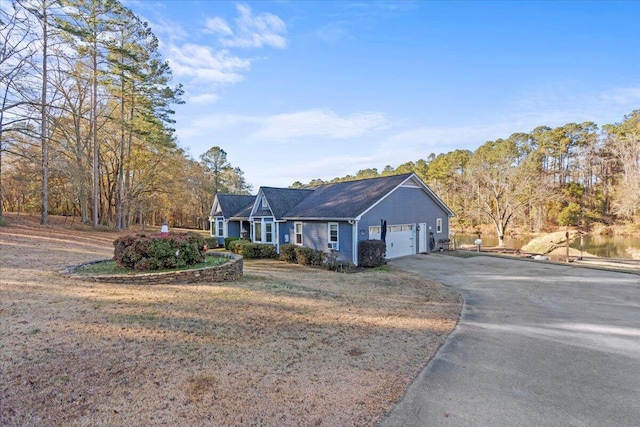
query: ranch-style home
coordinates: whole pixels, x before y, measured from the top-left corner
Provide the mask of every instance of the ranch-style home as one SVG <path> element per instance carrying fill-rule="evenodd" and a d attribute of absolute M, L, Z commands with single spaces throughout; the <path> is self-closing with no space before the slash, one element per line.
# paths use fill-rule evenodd
<path fill-rule="evenodd" d="M 222 244 L 225 237 L 246 237 L 255 242 L 275 245 L 279 253 L 280 245 L 289 243 L 326 251 L 335 251 L 337 258 L 358 265 L 358 243 L 365 239 L 385 239 L 388 259 L 440 249 L 440 240 L 449 238 L 449 219 L 455 215 L 418 176 L 412 173 L 330 184 L 304 189 L 261 187 L 256 196 L 247 196 L 220 194 L 215 196 L 210 216 L 211 234 Z"/>

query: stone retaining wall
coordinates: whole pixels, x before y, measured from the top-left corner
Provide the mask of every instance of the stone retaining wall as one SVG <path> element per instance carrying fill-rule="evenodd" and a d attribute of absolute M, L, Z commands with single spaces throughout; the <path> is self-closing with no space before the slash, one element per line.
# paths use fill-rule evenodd
<path fill-rule="evenodd" d="M 89 281 L 122 284 L 144 284 L 149 285 L 160 284 L 180 284 L 209 283 L 239 280 L 243 274 L 243 257 L 237 254 L 223 253 L 207 254 L 207 256 L 216 256 L 229 258 L 230 262 L 217 266 L 193 269 L 152 273 L 144 273 L 109 275 L 79 275 L 73 274 L 81 267 L 87 265 L 111 260 L 100 260 L 69 267 L 59 272 L 64 276 L 73 279 L 78 279 Z"/>

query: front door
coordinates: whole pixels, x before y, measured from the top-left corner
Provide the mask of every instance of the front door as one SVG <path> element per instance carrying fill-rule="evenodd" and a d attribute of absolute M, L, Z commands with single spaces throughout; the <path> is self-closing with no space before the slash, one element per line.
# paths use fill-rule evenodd
<path fill-rule="evenodd" d="M 420 223 L 419 226 L 419 252 L 422 253 L 427 253 L 429 250 L 427 244 L 427 224 L 425 223 Z"/>

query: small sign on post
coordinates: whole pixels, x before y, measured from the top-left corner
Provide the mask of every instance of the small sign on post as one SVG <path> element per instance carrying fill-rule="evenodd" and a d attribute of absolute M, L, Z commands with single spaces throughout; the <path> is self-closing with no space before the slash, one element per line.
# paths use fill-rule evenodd
<path fill-rule="evenodd" d="M 164 237 L 168 235 L 169 234 L 169 230 L 168 226 L 166 222 L 165 221 L 161 227 L 161 236 Z"/>

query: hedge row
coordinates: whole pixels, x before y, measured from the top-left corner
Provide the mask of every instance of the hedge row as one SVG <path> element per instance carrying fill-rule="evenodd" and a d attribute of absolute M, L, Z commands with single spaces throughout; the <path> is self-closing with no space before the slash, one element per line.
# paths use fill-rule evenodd
<path fill-rule="evenodd" d="M 177 268 L 193 265 L 204 261 L 207 248 L 204 238 L 200 235 L 193 233 L 170 233 L 166 236 L 141 234 L 124 236 L 114 240 L 114 259 L 119 266 L 142 271 Z"/>
<path fill-rule="evenodd" d="M 273 259 L 277 258 L 277 254 L 275 246 L 268 244 L 253 243 L 247 240 L 237 240 L 229 242 L 228 246 L 231 251 L 242 256 L 247 259 Z"/>
<path fill-rule="evenodd" d="M 353 266 L 338 260 L 334 254 L 327 254 L 321 250 L 317 250 L 292 244 L 285 244 L 280 247 L 280 260 L 291 263 L 297 263 L 302 265 L 321 266 L 330 270 L 344 270 L 345 267 L 352 268 Z M 359 266 L 367 268 L 378 267 L 385 264 L 386 248 L 385 242 L 378 240 L 368 240 L 359 242 Z"/>
<path fill-rule="evenodd" d="M 230 244 L 235 241 L 241 240 L 241 238 L 239 237 L 228 237 L 224 238 L 224 246 L 225 250 L 230 250 Z"/>
<path fill-rule="evenodd" d="M 302 265 L 315 266 L 322 267 L 329 270 L 336 271 L 347 271 L 352 270 L 354 266 L 350 262 L 339 261 L 335 253 L 326 253 L 322 251 L 300 246 L 293 244 L 285 244 L 280 247 L 280 260 L 291 263 L 296 263 Z"/>

